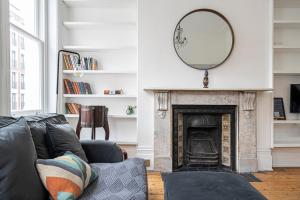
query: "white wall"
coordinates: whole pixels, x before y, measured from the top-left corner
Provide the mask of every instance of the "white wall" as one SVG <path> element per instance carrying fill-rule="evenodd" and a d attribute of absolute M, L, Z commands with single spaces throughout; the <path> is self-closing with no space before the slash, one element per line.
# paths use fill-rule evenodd
<path fill-rule="evenodd" d="M 230 22 L 233 28 L 235 35 L 235 44 L 233 52 L 228 61 L 218 68 L 209 71 L 210 84 L 210 88 L 272 88 L 272 53 L 271 49 L 272 45 L 272 5 L 271 0 L 228 0 L 224 1 L 216 0 L 151 0 L 139 0 L 138 32 L 139 36 L 139 79 L 138 130 L 139 134 L 138 141 L 139 145 L 138 150 L 139 155 L 150 158 L 153 154 L 153 128 L 154 124 L 153 93 L 144 91 L 144 88 L 155 87 L 180 88 L 201 88 L 202 84 L 203 72 L 186 66 L 177 56 L 173 47 L 173 33 L 176 25 L 182 16 L 194 9 L 203 8 L 208 8 L 216 10 L 223 14 Z"/>

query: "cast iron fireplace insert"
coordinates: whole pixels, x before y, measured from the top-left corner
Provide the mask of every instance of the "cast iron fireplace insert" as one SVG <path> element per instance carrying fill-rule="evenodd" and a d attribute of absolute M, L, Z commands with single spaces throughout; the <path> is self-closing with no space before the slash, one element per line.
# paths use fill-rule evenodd
<path fill-rule="evenodd" d="M 213 170 L 224 170 L 235 171 L 236 169 L 235 163 L 236 159 L 236 141 L 235 137 L 236 133 L 236 106 L 232 105 L 172 105 L 173 113 L 173 171 Z"/>

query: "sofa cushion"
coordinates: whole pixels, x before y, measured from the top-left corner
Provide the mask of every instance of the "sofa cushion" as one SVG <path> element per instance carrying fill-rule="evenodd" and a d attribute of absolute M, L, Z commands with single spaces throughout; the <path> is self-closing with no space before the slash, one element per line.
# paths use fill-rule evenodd
<path fill-rule="evenodd" d="M 46 113 L 48 114 L 44 114 L 32 115 L 26 116 L 24 117 L 28 124 L 33 123 L 35 122 L 44 124 L 46 123 L 59 124 L 63 124 L 68 123 L 64 115 L 52 113 Z"/>
<path fill-rule="evenodd" d="M 9 124 L 10 124 L 16 121 L 16 119 L 12 117 L 0 116 L 0 128 L 8 125 Z"/>
<path fill-rule="evenodd" d="M 46 143 L 46 123 L 59 124 L 64 124 L 68 123 L 64 116 L 63 115 L 51 114 L 38 114 L 40 115 L 26 116 L 25 118 L 30 128 L 33 139 L 37 153 L 38 160 L 39 159 L 49 159 L 50 157 Z"/>
<path fill-rule="evenodd" d="M 47 159 L 45 160 L 41 159 L 37 160 L 37 168 L 43 183 L 51 195 L 53 199 L 65 200 L 74 199 L 78 198 L 86 187 L 91 183 L 98 177 L 97 175 L 88 164 L 78 157 L 70 152 L 66 152 L 63 156 L 58 157 L 54 159 Z"/>
<path fill-rule="evenodd" d="M 65 152 L 69 151 L 73 153 L 82 159 L 86 162 L 88 162 L 88 160 L 85 153 L 75 132 L 71 125 L 67 124 L 51 124 L 47 123 L 47 129 L 46 140 L 49 152 L 51 157 L 56 157 L 64 155 Z"/>
<path fill-rule="evenodd" d="M 0 199 L 11 200 L 17 199 L 28 200 L 40 200 L 47 199 L 48 194 L 44 188 L 35 167 L 36 153 L 33 141 L 30 132 L 29 128 L 24 118 L 17 119 L 17 121 L 0 128 Z"/>
<path fill-rule="evenodd" d="M 110 200 L 147 200 L 147 185 L 146 168 L 143 159 L 137 158 L 133 158 L 117 163 L 95 163 L 90 165 L 96 172 L 99 176 L 99 178 L 87 188 L 79 199 L 82 200 L 101 200 L 105 199 Z"/>

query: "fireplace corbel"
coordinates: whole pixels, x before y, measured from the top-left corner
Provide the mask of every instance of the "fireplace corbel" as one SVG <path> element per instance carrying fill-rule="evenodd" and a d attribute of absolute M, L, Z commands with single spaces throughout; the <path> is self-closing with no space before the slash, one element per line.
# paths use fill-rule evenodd
<path fill-rule="evenodd" d="M 241 106 L 243 111 L 251 111 L 255 110 L 255 106 L 256 106 L 255 102 L 256 98 L 256 93 L 254 92 L 241 92 L 242 104 Z"/>
<path fill-rule="evenodd" d="M 169 91 L 158 91 L 160 92 L 156 92 L 156 97 L 157 111 L 158 115 L 161 119 L 165 118 L 166 114 L 167 110 L 168 112 L 169 100 Z"/>

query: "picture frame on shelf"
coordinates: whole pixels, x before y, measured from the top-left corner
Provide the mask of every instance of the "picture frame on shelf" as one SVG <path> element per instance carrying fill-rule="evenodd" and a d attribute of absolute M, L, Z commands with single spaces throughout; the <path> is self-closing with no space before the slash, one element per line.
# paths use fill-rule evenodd
<path fill-rule="evenodd" d="M 282 97 L 275 97 L 274 100 L 274 112 L 273 114 L 274 120 L 286 120 L 286 117 L 284 105 L 284 101 Z"/>

